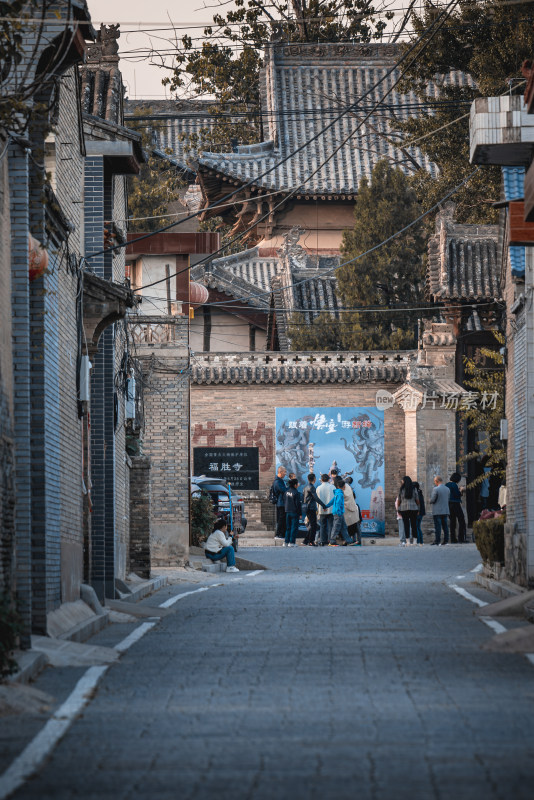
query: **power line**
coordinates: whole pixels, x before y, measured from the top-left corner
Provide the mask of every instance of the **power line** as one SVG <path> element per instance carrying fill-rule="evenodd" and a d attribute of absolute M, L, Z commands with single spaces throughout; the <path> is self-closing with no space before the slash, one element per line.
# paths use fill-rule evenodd
<path fill-rule="evenodd" d="M 172 223 L 157 230 L 137 238 L 126 244 L 133 244 L 175 227 L 191 219 L 195 218 L 200 214 L 216 209 L 219 205 L 260 180 L 277 169 L 307 147 L 334 126 L 345 114 L 357 109 L 361 101 L 368 96 L 382 83 L 421 45 L 423 36 L 431 32 L 439 22 L 441 27 L 450 9 L 457 5 L 458 0 L 451 0 L 447 7 L 425 30 L 418 39 L 382 77 L 356 101 L 346 108 L 333 120 L 320 131 L 293 151 L 262 173 L 243 184 L 225 196 L 218 202 L 190 215 L 182 220 Z M 87 260 L 91 259 L 109 252 L 113 252 L 128 245 L 118 244 L 87 256 Z M 410 61 L 409 66 L 416 60 L 427 47 L 439 28 L 437 28 L 414 59 Z M 401 79 L 403 72 L 393 84 L 384 96 L 389 94 Z M 365 120 L 359 124 L 353 134 L 364 124 Z M 379 107 L 382 97 L 375 107 Z M 372 112 L 368 112 L 367 120 Z"/>
<path fill-rule="evenodd" d="M 364 252 L 338 265 L 322 271 L 322 275 L 329 274 L 358 260 L 370 254 L 404 233 L 434 211 L 443 203 L 452 196 L 470 180 L 477 173 L 479 168 L 478 166 L 459 184 L 449 192 L 430 208 L 410 223 L 381 242 Z M 271 294 L 271 290 L 251 295 L 246 298 L 233 298 L 232 302 L 243 300 L 249 300 Z M 315 276 L 303 279 L 283 287 L 281 291 L 298 286 L 313 280 Z M 221 301 L 217 303 L 205 304 L 214 307 L 224 307 L 227 301 Z"/>

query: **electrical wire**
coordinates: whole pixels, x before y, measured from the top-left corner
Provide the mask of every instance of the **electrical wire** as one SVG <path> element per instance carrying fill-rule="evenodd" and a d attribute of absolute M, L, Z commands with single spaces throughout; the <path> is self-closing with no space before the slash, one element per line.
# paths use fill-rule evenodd
<path fill-rule="evenodd" d="M 196 267 L 209 260 L 213 260 L 213 256 L 220 252 L 238 239 L 242 238 L 245 234 L 257 226 L 264 219 L 275 211 L 279 207 L 287 202 L 287 199 L 295 194 L 318 172 L 322 169 L 325 164 L 329 162 L 344 145 L 352 138 L 371 116 L 373 112 L 371 110 L 364 119 L 358 123 L 355 129 L 346 137 L 340 143 L 327 158 L 323 160 L 313 172 L 309 174 L 304 182 L 294 189 L 276 205 L 273 209 L 269 209 L 263 216 L 258 219 L 254 220 L 253 224 L 247 229 L 239 234 L 222 248 L 207 256 L 195 265 Z M 187 267 L 167 277 L 143 286 L 137 288 L 137 292 L 163 282 L 184 272 L 189 268 Z M 399 76 L 391 85 L 384 96 L 375 105 L 375 109 L 379 106 L 384 97 L 390 94 L 403 77 L 402 71 Z M 137 239 L 133 240 L 132 244 L 142 239 L 147 238 L 155 233 L 153 232 Z M 433 37 L 437 32 L 438 28 L 433 34 L 431 38 L 425 44 L 424 49 L 427 47 Z M 164 230 L 181 223 L 177 222 L 170 225 L 162 229 Z M 458 0 L 451 0 L 450 6 L 455 6 Z M 382 82 L 386 76 L 384 76 L 375 86 Z M 318 134 L 309 141 L 313 141 L 320 134 Z M 323 134 L 333 123 L 322 131 Z M 409 66 L 415 61 L 415 57 L 408 65 Z M 304 145 L 303 144 L 296 152 L 300 151 Z M 391 69 L 387 74 L 391 74 Z M 367 94 L 372 90 L 371 88 Z M 287 156 L 284 161 L 289 157 Z M 421 54 L 419 53 L 417 57 Z M 116 249 L 117 247 L 111 249 Z"/>
<path fill-rule="evenodd" d="M 479 171 L 480 167 L 476 167 L 466 178 L 431 207 L 410 223 L 381 242 L 362 253 L 334 267 L 323 270 L 321 274 L 324 275 L 329 274 L 350 264 L 370 254 L 404 233 L 438 208 L 443 203 L 458 191 Z M 254 299 L 267 295 L 271 296 L 271 290 L 259 293 L 243 298 L 233 298 L 232 302 Z M 282 287 L 282 291 L 301 285 L 315 279 L 316 275 Z M 226 301 L 220 301 L 216 303 L 204 304 L 213 307 L 224 307 Z"/>
<path fill-rule="evenodd" d="M 243 184 L 225 196 L 217 203 L 211 204 L 200 211 L 194 213 L 183 219 L 146 234 L 124 244 L 118 244 L 87 256 L 87 259 L 95 258 L 108 252 L 112 252 L 126 246 L 146 239 L 184 223 L 189 220 L 195 218 L 200 214 L 216 209 L 219 205 L 260 180 L 281 166 L 326 133 L 338 121 L 347 113 L 357 109 L 363 99 L 367 97 L 381 84 L 423 43 L 423 36 L 429 33 L 440 23 L 439 27 L 433 31 L 432 36 L 425 42 L 417 56 L 409 62 L 409 67 L 421 55 L 444 22 L 446 17 L 460 0 L 451 0 L 447 7 L 423 32 L 417 40 L 398 60 L 386 73 L 356 101 L 346 108 L 334 119 L 312 137 L 262 173 Z M 386 95 L 390 93 L 401 78 L 403 73 L 401 75 L 388 91 Z M 381 101 L 375 105 L 375 109 L 379 106 Z M 360 123 L 356 130 L 364 124 Z"/>

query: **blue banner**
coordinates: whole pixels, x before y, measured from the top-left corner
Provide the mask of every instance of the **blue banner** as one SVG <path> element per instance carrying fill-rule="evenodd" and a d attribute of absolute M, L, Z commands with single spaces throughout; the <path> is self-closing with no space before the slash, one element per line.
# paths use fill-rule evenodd
<path fill-rule="evenodd" d="M 286 408 L 276 408 L 276 458 L 277 466 L 283 465 L 289 473 L 295 473 L 301 486 L 307 483 L 307 474 L 314 472 L 319 483 L 321 473 L 329 473 L 331 469 L 337 467 L 341 476 L 353 478 L 352 486 L 362 513 L 362 533 L 373 535 L 385 535 L 384 448 L 384 412 L 372 407 L 341 407 L 319 408 L 290 407 Z"/>

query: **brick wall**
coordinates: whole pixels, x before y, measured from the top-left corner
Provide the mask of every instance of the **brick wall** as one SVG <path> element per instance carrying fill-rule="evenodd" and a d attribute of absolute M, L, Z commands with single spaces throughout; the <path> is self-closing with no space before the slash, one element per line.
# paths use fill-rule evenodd
<path fill-rule="evenodd" d="M 83 575 L 83 534 L 82 527 L 83 499 L 81 479 L 82 469 L 82 422 L 78 416 L 77 381 L 78 329 L 76 309 L 79 281 L 73 260 L 69 265 L 64 247 L 64 258 L 58 274 L 58 303 L 60 422 L 61 581 L 61 600 L 67 602 L 78 599 Z M 69 253 L 75 257 L 84 252 L 83 235 L 83 200 L 84 196 L 83 167 L 77 104 L 77 75 L 74 66 L 63 77 L 60 88 L 60 103 L 56 137 L 56 174 L 57 196 L 74 227 L 68 242 Z"/>
<path fill-rule="evenodd" d="M 182 564 L 187 559 L 189 544 L 189 382 L 187 349 L 188 333 L 188 322 L 185 318 L 182 324 L 176 326 L 177 345 L 139 346 L 137 353 L 143 370 L 145 429 L 143 441 L 143 453 L 151 459 L 151 493 L 150 528 L 152 565 Z"/>
<path fill-rule="evenodd" d="M 507 521 L 505 525 L 505 567 L 507 579 L 527 586 L 527 542 L 526 519 L 527 488 L 526 463 L 526 404 L 525 391 L 527 362 L 526 361 L 526 329 L 524 312 L 520 312 L 517 316 L 507 314 L 506 342 L 507 346 L 506 385 L 506 417 L 508 421 L 507 464 L 506 484 L 507 488 Z M 510 309 L 518 295 L 523 291 L 524 287 L 511 279 L 508 266 L 505 293 L 506 307 Z"/>
<path fill-rule="evenodd" d="M 150 506 L 151 502 L 150 489 L 150 459 L 145 456 L 137 456 L 131 458 L 130 480 L 131 514 L 129 550 L 129 571 L 149 580 L 151 571 L 150 532 Z"/>
<path fill-rule="evenodd" d="M 195 385 L 191 386 L 191 410 L 192 446 L 206 446 L 207 440 L 205 433 L 207 423 L 214 423 L 216 434 L 215 443 L 219 446 L 233 446 L 245 444 L 246 432 L 252 432 L 254 445 L 259 447 L 260 465 L 260 488 L 267 497 L 268 489 L 274 478 L 277 466 L 275 462 L 275 419 L 276 407 L 339 407 L 374 406 L 377 389 L 397 390 L 399 386 L 377 382 L 370 385 L 355 384 L 275 385 L 217 385 L 211 386 Z M 404 411 L 397 404 L 384 414 L 385 438 L 385 468 L 386 529 L 389 533 L 396 528 L 394 506 L 394 500 L 405 470 Z M 268 525 L 269 514 L 266 508 L 261 518 Z"/>
<path fill-rule="evenodd" d="M 30 379 L 29 284 L 28 280 L 29 184 L 28 154 L 13 142 L 9 148 L 9 177 L 11 236 L 11 283 L 14 383 L 15 477 L 16 502 L 15 511 L 16 541 L 16 585 L 18 608 L 22 620 L 23 630 L 21 641 L 23 646 L 30 647 L 31 617 L 31 570 L 32 566 L 31 549 L 31 461 L 30 438 Z"/>
<path fill-rule="evenodd" d="M 15 587 L 15 542 L 14 509 L 15 498 L 14 475 L 13 387 L 11 307 L 11 275 L 8 161 L 6 157 L 0 161 L 0 593 L 14 591 Z M 1 140 L 0 146 L 2 150 L 6 143 Z"/>

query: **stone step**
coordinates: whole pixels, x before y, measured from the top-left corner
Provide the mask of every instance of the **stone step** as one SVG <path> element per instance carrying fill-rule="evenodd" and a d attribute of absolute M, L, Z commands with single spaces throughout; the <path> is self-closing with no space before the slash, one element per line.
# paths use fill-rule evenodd
<path fill-rule="evenodd" d="M 253 537 L 255 538 L 240 537 L 239 543 L 239 547 L 257 547 L 274 546 L 275 542 L 274 537 L 270 536 L 268 537 Z"/>
<path fill-rule="evenodd" d="M 227 567 L 226 563 L 209 561 L 202 564 L 202 571 L 209 573 L 215 573 L 226 572 Z"/>

